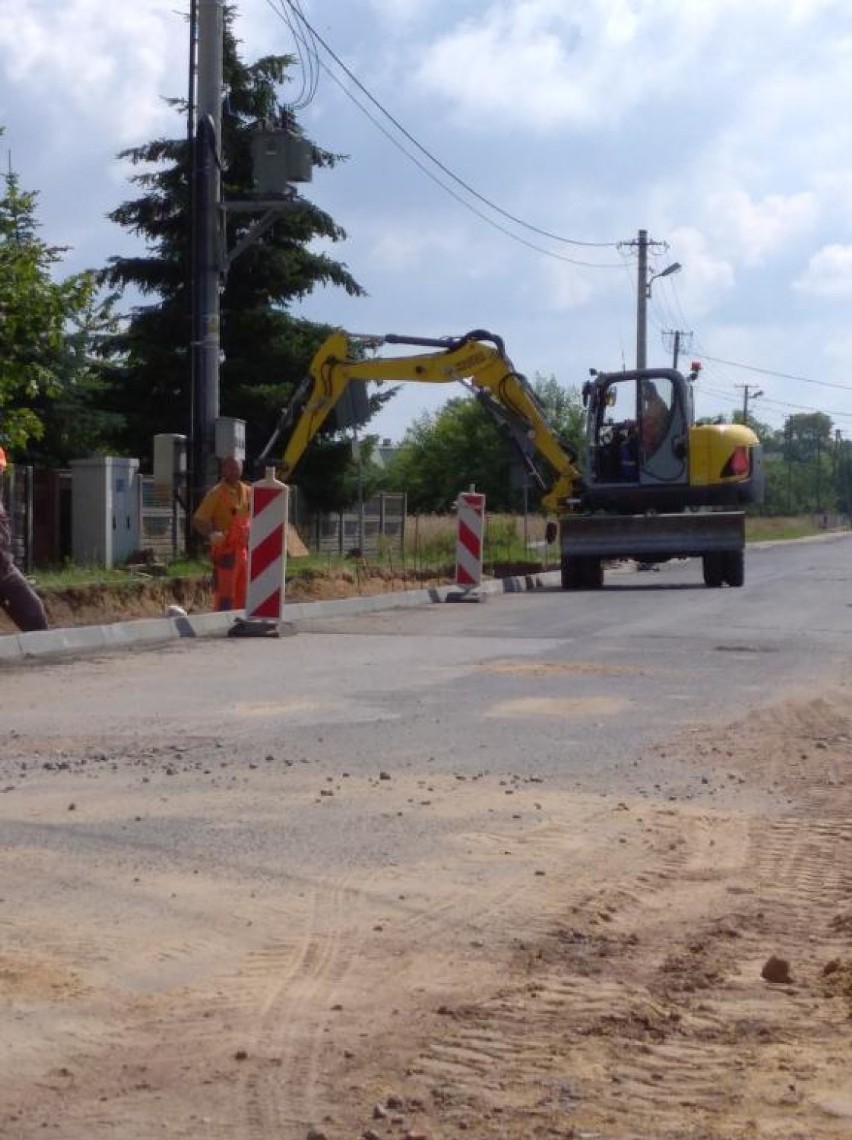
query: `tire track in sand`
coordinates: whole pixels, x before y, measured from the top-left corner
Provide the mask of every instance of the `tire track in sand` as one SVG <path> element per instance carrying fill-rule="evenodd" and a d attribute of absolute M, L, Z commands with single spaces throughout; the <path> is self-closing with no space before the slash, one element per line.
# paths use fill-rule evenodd
<path fill-rule="evenodd" d="M 449 1007 L 411 1066 L 410 1095 L 437 1106 L 435 1118 L 448 1128 L 463 1126 L 469 1136 L 519 1138 L 588 1130 L 608 1139 L 646 1137 L 668 1140 L 699 1136 L 719 1140 L 753 1136 L 756 1120 L 767 1137 L 846 1137 L 852 1132 L 852 1049 L 848 1037 L 849 998 L 830 997 L 825 984 L 825 964 L 843 955 L 850 961 L 852 918 L 852 797 L 844 782 L 846 720 L 834 734 L 822 704 L 816 709 L 792 707 L 795 731 L 818 728 L 822 748 L 795 745 L 801 761 L 782 770 L 792 807 L 776 818 L 664 808 L 645 812 L 656 826 L 631 874 L 612 878 L 603 891 L 584 890 L 582 882 L 563 896 L 563 923 L 536 943 L 533 930 L 517 958 L 511 982 L 487 1000 Z M 734 725 L 722 747 L 752 778 L 782 778 L 765 718 L 757 742 Z M 760 969 L 773 952 L 790 958 L 793 983 L 770 986 Z M 772 725 L 779 743 L 790 738 L 791 726 L 773 714 Z M 758 753 L 766 759 L 761 771 L 751 762 Z"/>

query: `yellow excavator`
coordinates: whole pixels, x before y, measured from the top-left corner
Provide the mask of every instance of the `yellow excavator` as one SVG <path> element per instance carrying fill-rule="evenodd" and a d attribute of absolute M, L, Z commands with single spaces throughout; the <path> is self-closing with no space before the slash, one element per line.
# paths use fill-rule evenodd
<path fill-rule="evenodd" d="M 261 467 L 282 438 L 286 441 L 278 473 L 289 480 L 302 455 L 348 387 L 357 381 L 457 383 L 473 392 L 516 446 L 525 465 L 542 490 L 542 506 L 556 518 L 547 528 L 550 542 L 559 537 L 562 585 L 566 589 L 593 589 L 602 586 L 604 561 L 629 558 L 648 565 L 677 557 L 701 557 L 706 586 L 742 586 L 744 579 L 744 505 L 763 500 L 762 448 L 756 434 L 742 424 L 694 424 L 693 386 L 698 366 L 688 376 L 668 367 L 607 373 L 592 371 L 582 390 L 587 424 L 583 461 L 561 441 L 549 424 L 528 380 L 513 367 L 500 337 L 478 329 L 456 338 L 430 338 L 398 335 L 366 336 L 338 331 L 330 335 L 315 354 L 307 376 L 296 392 L 258 462 Z M 403 355 L 374 355 L 387 345 L 429 350 Z"/>

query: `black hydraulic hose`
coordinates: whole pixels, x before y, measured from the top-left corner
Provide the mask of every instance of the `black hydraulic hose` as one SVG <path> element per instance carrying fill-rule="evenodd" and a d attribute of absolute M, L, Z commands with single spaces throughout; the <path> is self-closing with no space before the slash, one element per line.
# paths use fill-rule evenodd
<path fill-rule="evenodd" d="M 473 330 L 459 337 L 451 337 L 435 338 L 408 336 L 401 334 L 387 334 L 383 338 L 386 343 L 438 348 L 446 350 L 451 350 L 473 340 L 487 341 L 493 343 L 501 355 L 505 355 L 504 341 L 498 336 L 485 330 Z"/>

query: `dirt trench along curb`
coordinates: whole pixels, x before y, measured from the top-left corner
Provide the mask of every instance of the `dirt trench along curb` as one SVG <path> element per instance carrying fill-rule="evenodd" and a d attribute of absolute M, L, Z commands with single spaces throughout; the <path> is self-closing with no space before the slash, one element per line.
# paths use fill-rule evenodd
<path fill-rule="evenodd" d="M 236 618 L 245 616 L 242 610 L 225 613 L 216 612 L 174 617 L 153 618 L 0 636 L 0 664 L 28 659 L 142 646 L 174 640 L 226 636 Z M 304 603 L 284 603 L 284 625 L 297 627 L 314 619 L 366 612 L 395 609 L 446 601 L 448 595 L 458 594 L 458 587 L 447 586 Z M 518 593 L 558 585 L 560 578 L 558 570 L 485 581 L 476 591 L 483 599 L 491 594 Z"/>

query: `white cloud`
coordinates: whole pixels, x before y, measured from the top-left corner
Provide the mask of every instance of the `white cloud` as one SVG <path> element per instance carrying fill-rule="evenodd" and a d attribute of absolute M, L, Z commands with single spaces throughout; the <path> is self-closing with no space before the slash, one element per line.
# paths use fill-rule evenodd
<path fill-rule="evenodd" d="M 446 267 L 448 258 L 460 249 L 457 234 L 441 227 L 425 227 L 414 229 L 404 221 L 383 220 L 379 225 L 366 221 L 362 237 L 367 238 L 368 257 L 377 271 L 387 271 L 394 274 L 427 273 L 437 265 Z"/>
<path fill-rule="evenodd" d="M 771 194 L 755 201 L 746 191 L 738 189 L 714 193 L 709 196 L 706 207 L 708 217 L 715 219 L 715 227 L 722 246 L 746 265 L 756 265 L 785 247 L 792 239 L 808 232 L 814 225 L 817 213 L 817 198 L 811 191 L 789 195 Z"/>
<path fill-rule="evenodd" d="M 450 104 L 462 120 L 490 130 L 519 126 L 546 132 L 566 123 L 584 123 L 601 118 L 601 110 L 596 104 L 596 92 L 586 80 L 595 52 L 576 10 L 538 0 L 528 4 L 497 4 L 479 19 L 466 21 L 437 39 L 425 49 L 414 76 L 420 89 L 443 104 Z"/>
<path fill-rule="evenodd" d="M 414 76 L 420 89 L 453 111 L 461 121 L 485 131 L 520 128 L 546 133 L 570 126 L 586 129 L 608 128 L 639 107 L 680 89 L 691 102 L 693 86 L 699 99 L 701 86 L 713 85 L 719 99 L 736 100 L 777 71 L 798 71 L 802 32 L 833 13 L 845 22 L 849 15 L 840 0 L 753 0 L 748 6 L 737 0 L 646 0 L 640 5 L 630 0 L 501 0 L 484 6 L 475 18 L 462 18 L 424 47 Z M 821 44 L 820 57 L 833 53 L 832 41 Z"/>
<path fill-rule="evenodd" d="M 653 288 L 675 288 L 678 296 L 693 319 L 710 313 L 735 287 L 736 275 L 731 261 L 715 252 L 708 243 L 708 239 L 704 233 L 694 228 L 684 227 L 671 229 L 671 252 L 668 260 L 678 260 L 683 265 L 683 272 L 678 274 L 677 278 L 662 278 Z"/>
<path fill-rule="evenodd" d="M 852 330 L 847 331 L 845 326 L 830 336 L 825 346 L 824 353 L 825 358 L 828 363 L 828 370 L 831 374 L 844 378 L 845 383 L 848 376 L 849 361 L 852 357 Z M 852 424 L 847 422 L 847 426 L 852 428 Z"/>
<path fill-rule="evenodd" d="M 833 244 L 824 247 L 811 257 L 806 271 L 794 284 L 794 288 L 805 294 L 822 298 L 843 299 L 852 297 L 852 245 Z"/>
<path fill-rule="evenodd" d="M 24 6 L 15 0 L 2 0 L 0 7 L 0 63 L 19 100 L 27 96 L 37 104 L 42 129 L 51 132 L 50 144 L 60 149 L 86 148 L 93 130 L 109 136 L 116 148 L 150 137 L 151 132 L 173 115 L 161 100 L 164 95 L 180 95 L 186 90 L 187 24 L 171 0 L 156 0 L 149 4 L 126 3 L 106 5 L 99 0 L 70 0 L 59 5 L 53 0 L 33 0 Z"/>
<path fill-rule="evenodd" d="M 539 304 L 548 312 L 561 314 L 582 308 L 593 298 L 612 291 L 612 274 L 593 273 L 567 263 L 549 261 L 542 269 L 534 284 L 529 291 L 540 297 Z"/>
<path fill-rule="evenodd" d="M 436 5 L 436 0 L 369 0 L 370 5 L 382 21 L 388 21 L 395 25 L 406 27 L 424 18 Z"/>

